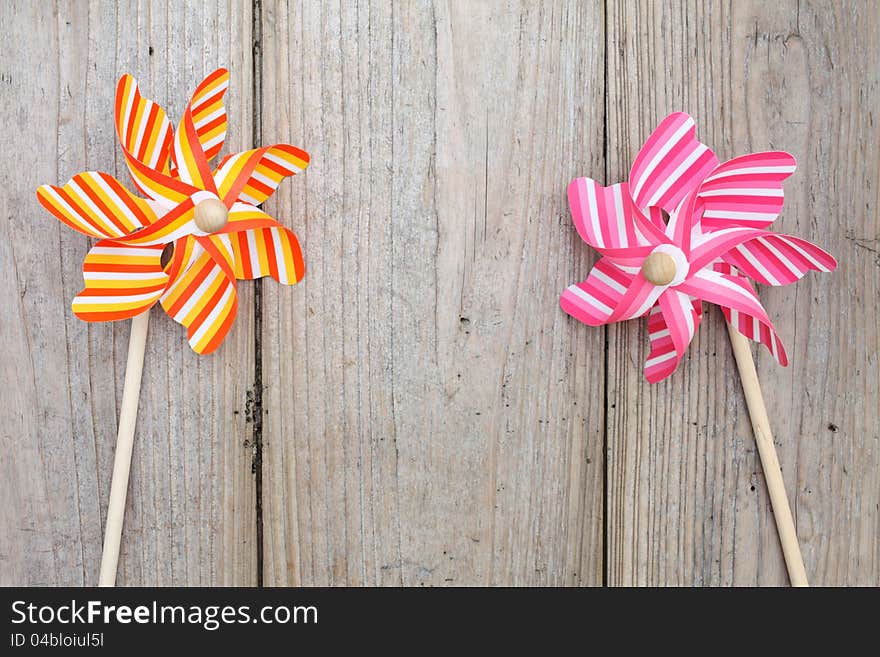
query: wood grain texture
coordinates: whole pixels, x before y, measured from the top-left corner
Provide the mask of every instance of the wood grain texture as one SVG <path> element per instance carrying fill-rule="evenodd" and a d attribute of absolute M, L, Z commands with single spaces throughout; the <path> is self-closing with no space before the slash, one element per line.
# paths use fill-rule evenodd
<path fill-rule="evenodd" d="M 129 182 L 113 126 L 113 102 L 117 77 L 127 71 L 138 77 L 144 93 L 161 103 L 176 121 L 201 75 L 224 63 L 233 70 L 228 146 L 248 147 L 252 138 L 250 4 L 219 2 L 190 5 L 154 2 L 38 3 L 5 3 L 0 11 L 0 30 L 7 42 L 0 78 L 4 157 L 0 167 L 3 192 L 0 196 L 0 271 L 4 277 L 2 362 L 5 389 L 0 420 L 3 519 L 0 542 L 0 583 L 67 585 L 96 584 L 130 322 L 86 325 L 71 315 L 68 302 L 82 286 L 81 264 L 90 241 L 53 220 L 35 201 L 34 191 L 40 183 L 62 183 L 80 170 L 106 170 Z M 185 331 L 156 308 L 150 326 L 118 580 L 121 585 L 248 584 L 256 581 L 254 485 L 245 419 L 245 394 L 253 375 L 253 302 L 248 285 L 242 285 L 238 322 L 220 353 L 209 359 L 198 358 L 186 345 Z"/>
<path fill-rule="evenodd" d="M 313 162 L 304 180 L 293 180 L 269 203 L 270 211 L 295 228 L 303 242 L 308 272 L 298 289 L 286 290 L 269 280 L 264 286 L 264 469 L 265 579 L 271 584 L 596 584 L 601 582 L 603 352 L 601 332 L 584 334 L 558 311 L 557 293 L 575 272 L 586 274 L 589 256 L 570 227 L 563 184 L 577 171 L 603 166 L 602 152 L 582 146 L 602 142 L 602 41 L 581 38 L 602 29 L 602 3 L 558 3 L 540 8 L 508 3 L 371 3 L 333 7 L 268 1 L 263 4 L 263 141 L 292 140 L 310 150 Z"/>
<path fill-rule="evenodd" d="M 772 147 L 792 151 L 800 161 L 774 229 L 812 239 L 840 258 L 840 270 L 760 293 L 792 358 L 787 370 L 756 349 L 759 371 L 810 580 L 823 585 L 880 585 L 880 320 L 876 311 L 880 287 L 880 10 L 876 2 L 575 0 L 303 3 L 280 0 L 215 0 L 201 4 L 130 0 L 112 2 L 1 3 L 0 30 L 5 46 L 0 76 L 0 142 L 0 276 L 0 331 L 0 584 L 92 584 L 97 580 L 129 324 L 86 325 L 69 312 L 89 241 L 50 218 L 34 200 L 35 187 L 91 168 L 128 180 L 111 121 L 116 78 L 129 70 L 176 121 L 200 76 L 222 64 L 231 69 L 228 151 L 281 141 L 301 146 L 313 156 L 308 172 L 284 182 L 265 208 L 299 235 L 305 255 L 307 278 L 291 289 L 271 280 L 241 283 L 238 319 L 221 350 L 200 358 L 186 346 L 185 331 L 156 309 L 151 320 L 118 583 L 122 584 L 424 585 L 783 585 L 787 579 L 730 345 L 718 311 L 710 309 L 680 370 L 656 387 L 643 382 L 647 329 L 640 320 L 599 330 L 581 325 L 558 309 L 559 291 L 586 276 L 596 256 L 572 227 L 564 189 L 573 176 L 622 181 L 643 139 L 668 112 L 685 109 L 698 120 L 698 136 L 723 158 Z"/>
<path fill-rule="evenodd" d="M 876 306 L 880 276 L 878 265 L 878 111 L 880 104 L 878 69 L 880 15 L 876 3 L 815 3 L 795 2 L 707 3 L 614 2 L 608 4 L 608 179 L 623 179 L 638 148 L 653 126 L 670 111 L 687 110 L 697 119 L 698 136 L 724 158 L 751 151 L 782 148 L 798 156 L 799 169 L 786 185 L 786 207 L 772 228 L 813 240 L 839 257 L 840 269 L 833 275 L 811 275 L 793 286 L 761 290 L 762 299 L 789 349 L 792 366 L 780 369 L 762 349 L 757 352 L 759 371 L 808 572 L 813 585 L 880 584 L 880 468 L 877 359 L 880 336 Z M 641 321 L 609 329 L 608 578 L 611 584 L 782 585 L 787 579 L 742 395 L 720 313 L 711 310 L 678 373 L 653 388 L 641 381 L 641 364 L 647 352 L 646 328 Z"/>

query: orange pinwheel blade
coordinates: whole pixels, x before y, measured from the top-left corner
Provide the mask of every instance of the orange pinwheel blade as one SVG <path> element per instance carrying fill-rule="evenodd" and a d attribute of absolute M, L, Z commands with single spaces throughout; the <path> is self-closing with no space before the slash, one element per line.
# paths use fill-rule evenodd
<path fill-rule="evenodd" d="M 253 279 L 265 276 L 271 276 L 283 284 L 292 285 L 300 281 L 305 273 L 304 261 L 299 243 L 295 235 L 263 211 L 246 203 L 238 202 L 233 205 L 230 211 L 228 224 L 223 232 L 229 234 L 233 256 L 234 276 L 239 279 Z"/>
<path fill-rule="evenodd" d="M 214 235 L 209 238 L 188 236 L 177 242 L 174 248 L 184 254 L 185 262 L 177 257 L 170 268 L 172 279 L 161 299 L 162 306 L 173 319 L 187 328 L 189 345 L 198 353 L 207 354 L 219 347 L 231 327 L 237 311 L 237 299 L 234 276 L 230 278 L 232 252 L 227 235 Z"/>
<path fill-rule="evenodd" d="M 197 138 L 208 160 L 214 158 L 223 147 L 227 130 L 227 116 L 223 100 L 229 84 L 229 72 L 225 69 L 221 68 L 208 75 L 198 87 L 191 100 L 189 107 Z"/>
<path fill-rule="evenodd" d="M 198 189 L 170 176 L 169 157 L 173 141 L 173 134 L 167 116 L 157 104 L 141 96 L 135 79 L 127 74 L 120 78 L 117 87 L 115 113 L 117 134 L 134 184 L 144 195 L 167 206 L 172 206 L 182 202 Z"/>
<path fill-rule="evenodd" d="M 123 148 L 134 159 L 151 169 L 160 173 L 169 174 L 169 160 L 173 136 L 171 123 L 161 106 L 140 94 L 137 82 L 131 74 L 125 74 L 118 81 L 115 102 L 115 119 L 118 138 Z M 136 172 L 132 170 L 132 175 L 136 177 Z"/>
<path fill-rule="evenodd" d="M 284 285 L 294 285 L 304 277 L 305 269 L 301 248 L 295 235 L 288 228 L 278 225 L 273 227 L 246 230 L 231 234 L 232 247 L 234 256 L 235 274 L 238 279 L 254 279 L 266 276 L 271 276 Z"/>
<path fill-rule="evenodd" d="M 204 190 L 215 191 L 214 181 L 208 162 L 222 148 L 227 128 L 227 118 L 222 99 L 228 87 L 229 75 L 225 69 L 219 69 L 205 78 L 195 91 L 190 102 L 185 111 L 174 138 L 172 153 L 176 174 L 183 182 Z"/>
<path fill-rule="evenodd" d="M 167 285 L 169 277 L 160 264 L 163 245 L 134 247 L 108 240 L 102 240 L 92 247 L 86 257 L 83 266 L 85 289 L 73 300 L 72 309 L 80 319 L 91 322 L 116 320 L 130 318 L 148 309 L 157 301 Z"/>
<path fill-rule="evenodd" d="M 214 173 L 219 195 L 228 205 L 238 200 L 253 205 L 258 205 L 270 197 L 284 178 L 302 172 L 309 164 L 309 155 L 305 151 L 287 144 L 277 145 L 251 150 L 227 156 Z"/>
<path fill-rule="evenodd" d="M 123 237 L 142 227 L 152 224 L 156 219 L 155 213 L 144 199 L 136 197 L 111 176 L 101 172 L 85 172 L 75 175 L 65 186 L 43 185 L 37 191 L 37 198 L 46 209 L 64 223 L 78 231 L 90 236 L 101 238 Z"/>

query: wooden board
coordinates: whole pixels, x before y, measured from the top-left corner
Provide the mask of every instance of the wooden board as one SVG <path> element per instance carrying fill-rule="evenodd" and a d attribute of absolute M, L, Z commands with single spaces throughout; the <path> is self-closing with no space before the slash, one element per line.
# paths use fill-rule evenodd
<path fill-rule="evenodd" d="M 835 254 L 842 265 L 834 275 L 810 275 L 794 286 L 761 290 L 761 296 L 789 351 L 792 366 L 780 369 L 762 347 L 755 353 L 809 577 L 818 586 L 880 583 L 880 468 L 877 357 L 880 338 L 876 305 L 880 280 L 877 255 L 880 226 L 877 195 L 880 86 L 878 31 L 880 16 L 876 3 L 685 3 L 668 6 L 647 2 L 609 3 L 608 178 L 615 181 L 625 177 L 635 153 L 654 125 L 670 111 L 686 109 L 697 118 L 698 134 L 723 159 L 751 151 L 782 149 L 797 154 L 799 169 L 786 185 L 786 207 L 772 228 L 813 240 Z M 747 414 L 720 311 L 711 310 L 678 373 L 653 388 L 642 382 L 641 365 L 648 351 L 645 323 L 635 322 L 609 330 L 608 575 L 609 584 L 698 585 L 783 585 L 787 578 Z"/>
<path fill-rule="evenodd" d="M 563 183 L 576 172 L 602 166 L 602 152 L 580 146 L 602 141 L 602 42 L 581 38 L 602 28 L 602 4 L 575 2 L 532 8 L 499 3 L 426 5 L 419 3 L 326 6 L 263 2 L 263 141 L 290 140 L 310 148 L 313 160 L 305 179 L 290 181 L 268 206 L 297 230 L 307 256 L 307 279 L 293 290 L 265 282 L 263 353 L 265 582 L 275 584 L 594 584 L 601 583 L 603 343 L 602 332 L 584 333 L 558 312 L 557 293 L 575 272 L 586 273 L 589 257 L 570 228 Z"/>
<path fill-rule="evenodd" d="M 0 408 L 3 518 L 0 542 L 0 583 L 59 585 L 96 584 L 130 324 L 88 325 L 73 317 L 68 304 L 82 286 L 81 263 L 91 241 L 61 225 L 38 206 L 33 192 L 42 183 L 62 184 L 77 172 L 92 169 L 108 171 L 129 182 L 112 121 L 117 76 L 129 71 L 139 79 L 143 92 L 163 105 L 176 122 L 198 80 L 217 64 L 228 64 L 233 72 L 228 145 L 240 150 L 252 141 L 250 5 L 218 2 L 184 6 L 174 2 L 63 3 L 53 11 L 31 2 L 5 3 L 0 15 L 0 30 L 7 44 L 0 78 L 3 151 L 11 155 L 0 163 L 4 192 L 0 198 L 0 272 L 10 284 L 2 290 L 5 319 L 0 351 L 5 391 Z M 185 330 L 154 307 L 150 326 L 118 582 L 123 585 L 248 584 L 256 582 L 254 478 L 251 473 L 252 451 L 245 419 L 246 393 L 253 376 L 253 301 L 249 287 L 242 284 L 238 321 L 223 349 L 213 358 L 200 359 L 186 345 Z"/>
<path fill-rule="evenodd" d="M 875 308 L 880 290 L 880 121 L 880 10 L 875 2 L 676 2 L 628 1 L 294 3 L 277 0 L 182 3 L 129 0 L 121 3 L 5 3 L 0 10 L 0 32 L 8 46 L 0 70 L 1 142 L 9 157 L 0 159 L 0 275 L 12 283 L 0 291 L 0 373 L 0 584 L 94 584 L 97 579 L 129 325 L 85 325 L 69 313 L 89 240 L 55 223 L 34 201 L 35 187 L 98 168 L 128 180 L 111 121 L 117 75 L 130 70 L 176 120 L 200 76 L 222 64 L 232 70 L 227 151 L 280 141 L 302 146 L 313 156 L 309 171 L 285 182 L 265 208 L 299 235 L 306 258 L 307 278 L 291 289 L 270 280 L 241 284 L 237 322 L 219 353 L 203 358 L 190 353 L 183 328 L 153 309 L 120 566 L 120 584 L 446 585 L 780 585 L 787 581 L 752 434 L 721 317 L 710 308 L 686 360 L 670 380 L 650 387 L 641 376 L 648 343 L 643 321 L 597 329 L 580 325 L 558 309 L 558 292 L 587 274 L 596 256 L 571 225 L 565 192 L 569 179 L 583 174 L 611 183 L 624 179 L 643 139 L 667 112 L 685 109 L 697 118 L 698 136 L 723 158 L 761 149 L 790 149 L 800 161 L 774 229 L 814 240 L 840 258 L 840 270 L 760 293 L 792 357 L 783 370 L 762 349 L 755 352 L 808 571 L 814 585 L 880 585 L 880 319 Z"/>

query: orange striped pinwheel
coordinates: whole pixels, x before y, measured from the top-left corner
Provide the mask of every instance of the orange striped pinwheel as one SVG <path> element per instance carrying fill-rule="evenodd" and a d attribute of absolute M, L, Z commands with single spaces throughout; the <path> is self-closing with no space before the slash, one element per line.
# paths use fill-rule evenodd
<path fill-rule="evenodd" d="M 97 172 L 78 173 L 63 187 L 44 185 L 36 193 L 41 204 L 61 221 L 80 232 L 99 239 L 86 256 L 83 268 L 85 287 L 72 302 L 73 313 L 85 321 L 117 320 L 137 316 L 159 301 L 168 314 L 187 329 L 190 346 L 198 353 L 210 353 L 221 344 L 235 317 L 237 307 L 236 280 L 270 276 L 290 286 L 304 277 L 304 265 L 300 246 L 293 233 L 256 207 L 273 193 L 283 178 L 299 173 L 308 165 L 309 154 L 291 145 L 279 144 L 228 155 L 212 170 L 208 162 L 221 151 L 227 130 L 227 117 L 223 101 L 230 77 L 226 69 L 217 69 L 197 87 L 175 134 L 161 106 L 141 96 L 135 78 L 126 74 L 118 82 L 114 114 L 117 133 L 134 186 L 147 198 L 135 196 L 109 174 Z M 163 266 L 161 253 L 171 243 L 174 253 Z"/>

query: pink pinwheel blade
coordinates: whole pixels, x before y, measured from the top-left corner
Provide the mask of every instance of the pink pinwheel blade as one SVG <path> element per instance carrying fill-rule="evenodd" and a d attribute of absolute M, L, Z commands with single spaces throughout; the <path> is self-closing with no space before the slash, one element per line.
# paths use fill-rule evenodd
<path fill-rule="evenodd" d="M 766 228 L 774 221 L 783 207 L 784 197 L 782 182 L 792 174 L 797 166 L 795 160 L 790 154 L 783 152 L 763 152 L 738 157 L 721 164 L 711 172 L 701 184 L 698 196 L 704 202 L 704 210 L 700 219 L 703 230 L 714 230 L 733 227 Z"/>
<path fill-rule="evenodd" d="M 603 253 L 609 249 L 627 249 L 643 247 L 664 241 L 662 232 L 643 215 L 639 209 L 634 206 L 627 183 L 623 183 L 605 187 L 588 178 L 579 178 L 572 181 L 568 188 L 568 197 L 575 226 L 584 241 Z"/>
<path fill-rule="evenodd" d="M 722 255 L 724 260 L 758 282 L 766 285 L 777 286 L 793 283 L 801 278 L 809 271 L 831 272 L 836 268 L 837 262 L 832 256 L 820 248 L 805 240 L 791 236 L 770 233 L 743 243 Z"/>
<path fill-rule="evenodd" d="M 687 192 L 695 187 L 718 162 L 713 152 L 695 138 L 695 121 L 686 113 L 674 113 L 665 118 L 650 136 L 636 157 L 630 173 L 629 181 L 635 205 L 640 208 L 659 207 L 671 213 Z"/>
<path fill-rule="evenodd" d="M 646 380 L 650 383 L 655 383 L 665 378 L 674 372 L 680 362 L 681 356 L 677 351 L 667 319 L 662 310 L 661 305 L 657 303 L 651 310 L 648 321 L 648 328 L 651 351 L 645 363 L 644 368 Z M 697 299 L 690 299 L 694 329 L 698 326 L 702 316 L 702 302 Z"/>

